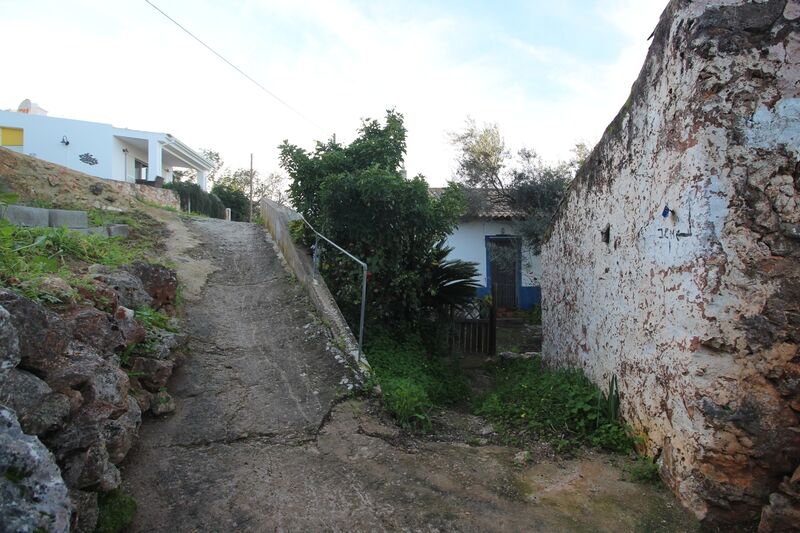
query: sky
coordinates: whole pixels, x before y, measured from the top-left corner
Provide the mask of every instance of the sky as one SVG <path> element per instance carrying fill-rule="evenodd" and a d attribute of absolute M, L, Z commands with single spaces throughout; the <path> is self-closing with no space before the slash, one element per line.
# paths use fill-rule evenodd
<path fill-rule="evenodd" d="M 284 140 L 308 149 L 335 134 L 338 142 L 352 141 L 363 118 L 382 118 L 390 107 L 403 114 L 408 132 L 407 174 L 423 174 L 434 187 L 453 178 L 456 154 L 448 134 L 462 129 L 468 116 L 481 123 L 497 123 L 509 149 L 532 148 L 550 162 L 569 158 L 576 142 L 596 143 L 625 100 L 646 56 L 651 34 L 668 0 L 521 0 L 517 1 L 243 0 L 156 0 L 152 2 L 293 108 L 287 108 L 208 51 L 143 0 L 0 0 L 0 33 L 6 46 L 0 90 L 0 109 L 15 109 L 24 98 L 33 100 L 54 116 L 109 123 L 119 127 L 171 133 L 192 147 L 217 150 L 229 167 L 248 167 L 251 152 L 259 172 L 279 171 L 277 146 Z"/>

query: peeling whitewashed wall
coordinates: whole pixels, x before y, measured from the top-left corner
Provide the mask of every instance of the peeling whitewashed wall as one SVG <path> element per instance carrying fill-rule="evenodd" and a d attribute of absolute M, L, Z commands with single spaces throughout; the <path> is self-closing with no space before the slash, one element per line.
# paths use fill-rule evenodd
<path fill-rule="evenodd" d="M 544 355 L 553 364 L 580 366 L 603 388 L 612 374 L 618 376 L 623 415 L 646 440 L 647 451 L 658 458 L 664 480 L 698 516 L 714 523 L 756 521 L 784 476 L 791 476 L 800 463 L 800 356 L 800 48 L 800 1 L 673 0 L 662 15 L 644 66 L 631 95 L 576 178 L 554 222 L 543 252 Z M 777 527 L 782 511 L 773 505 L 761 527 Z"/>

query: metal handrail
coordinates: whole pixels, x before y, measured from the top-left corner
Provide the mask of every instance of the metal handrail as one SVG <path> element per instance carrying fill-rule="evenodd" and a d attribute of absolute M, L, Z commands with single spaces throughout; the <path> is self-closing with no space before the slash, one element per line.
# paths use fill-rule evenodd
<path fill-rule="evenodd" d="M 367 263 L 359 259 L 319 232 L 307 221 L 303 215 L 298 213 L 302 221 L 314 232 L 317 237 L 313 254 L 314 275 L 318 274 L 318 246 L 320 238 L 327 242 L 341 252 L 354 261 L 362 267 L 362 288 L 358 348 L 358 355 L 357 359 L 360 363 L 363 353 L 363 338 L 365 314 L 366 293 L 368 268 Z"/>

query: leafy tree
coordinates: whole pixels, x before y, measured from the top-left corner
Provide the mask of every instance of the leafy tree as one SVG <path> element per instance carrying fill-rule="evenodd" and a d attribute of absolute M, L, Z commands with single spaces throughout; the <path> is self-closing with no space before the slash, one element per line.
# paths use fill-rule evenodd
<path fill-rule="evenodd" d="M 508 150 L 496 124 L 477 125 L 473 119 L 468 118 L 463 132 L 451 133 L 451 141 L 458 150 L 456 180 L 469 188 L 468 197 L 471 209 L 481 209 L 486 207 L 485 203 L 502 205 L 520 212 L 524 220 L 518 226 L 523 236 L 536 252 L 540 250 L 542 237 L 566 192 L 567 187 L 581 164 L 588 156 L 590 149 L 586 143 L 577 143 L 573 151 L 575 155 L 570 161 L 547 165 L 533 149 L 521 148 L 513 158 Z"/>
<path fill-rule="evenodd" d="M 211 192 L 219 198 L 226 207 L 231 209 L 231 219 L 234 221 L 247 221 L 249 213 L 249 203 L 248 199 L 242 191 L 233 188 L 227 185 L 216 183 L 212 188 Z"/>
<path fill-rule="evenodd" d="M 417 322 L 430 304 L 428 295 L 437 290 L 430 275 L 431 266 L 442 257 L 435 252 L 435 245 L 453 230 L 465 206 L 460 186 L 453 185 L 437 198 L 430 196 L 424 176 L 405 179 L 402 165 L 406 148 L 406 132 L 401 114 L 389 110 L 384 125 L 375 120 L 363 120 L 357 139 L 345 146 L 332 139 L 325 143 L 318 143 L 313 151 L 309 152 L 285 141 L 280 148 L 281 165 L 290 177 L 289 196 L 294 206 L 322 233 L 368 263 L 371 277 L 369 296 L 370 318 L 385 321 Z M 337 252 L 325 252 L 321 268 L 344 314 L 354 320 L 360 303 L 360 269 L 350 260 Z M 471 278 L 475 273 L 474 268 L 460 271 Z"/>

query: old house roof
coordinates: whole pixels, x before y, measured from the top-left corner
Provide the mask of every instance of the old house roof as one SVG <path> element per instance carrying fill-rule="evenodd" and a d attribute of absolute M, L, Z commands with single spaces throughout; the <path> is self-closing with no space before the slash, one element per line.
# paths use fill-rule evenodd
<path fill-rule="evenodd" d="M 468 206 L 467 211 L 462 218 L 467 219 L 490 220 L 504 220 L 521 219 L 525 217 L 525 213 L 521 210 L 512 206 L 507 198 L 497 191 L 492 189 L 472 188 L 465 189 Z M 428 189 L 432 196 L 439 197 L 446 189 L 433 187 Z"/>

